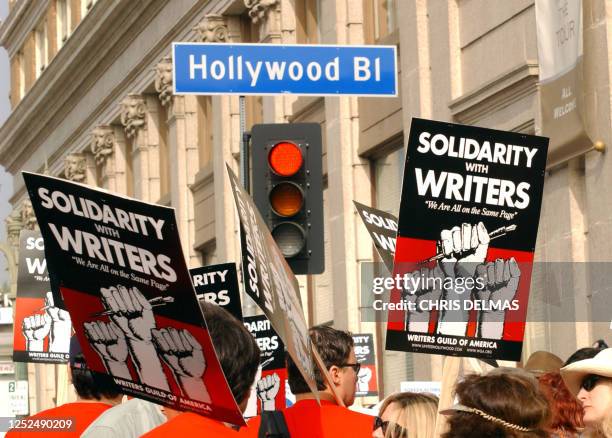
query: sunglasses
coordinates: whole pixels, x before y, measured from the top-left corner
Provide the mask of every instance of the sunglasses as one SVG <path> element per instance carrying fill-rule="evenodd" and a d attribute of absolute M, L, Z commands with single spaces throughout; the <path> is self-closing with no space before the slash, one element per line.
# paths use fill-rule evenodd
<path fill-rule="evenodd" d="M 408 430 L 405 428 L 395 423 L 388 421 L 383 421 L 380 417 L 376 416 L 374 422 L 374 426 L 373 430 L 376 430 L 381 427 L 383 435 L 387 436 L 387 430 L 391 427 L 391 436 L 394 438 L 408 438 Z"/>
<path fill-rule="evenodd" d="M 581 388 L 587 391 L 588 392 L 592 391 L 599 382 L 606 380 L 610 380 L 611 379 L 605 377 L 593 374 L 590 374 L 583 379 L 581 383 Z"/>
<path fill-rule="evenodd" d="M 344 363 L 337 366 L 341 368 L 348 367 L 350 367 L 358 374 L 361 368 L 361 363 L 356 363 L 350 364 L 352 363 Z"/>

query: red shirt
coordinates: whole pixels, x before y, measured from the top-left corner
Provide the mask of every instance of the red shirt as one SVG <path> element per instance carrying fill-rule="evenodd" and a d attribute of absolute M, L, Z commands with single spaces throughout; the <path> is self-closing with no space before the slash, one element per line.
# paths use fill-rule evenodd
<path fill-rule="evenodd" d="M 57 407 L 42 411 L 35 415 L 28 417 L 25 422 L 26 424 L 31 423 L 27 420 L 47 419 L 51 418 L 59 420 L 72 420 L 73 426 L 71 431 L 62 430 L 58 428 L 57 431 L 45 430 L 18 430 L 9 431 L 4 438 L 51 438 L 64 437 L 69 438 L 73 437 L 78 438 L 92 422 L 100 416 L 103 412 L 112 407 L 112 405 L 96 402 L 75 402 L 65 404 Z M 48 422 L 49 427 L 54 423 L 59 427 L 61 422 Z"/>
<path fill-rule="evenodd" d="M 329 438 L 334 437 L 371 438 L 373 429 L 374 417 L 356 412 L 337 405 L 330 401 L 322 400 L 320 407 L 314 399 L 299 400 L 291 407 L 283 411 L 285 419 L 291 438 Z M 250 420 L 245 427 L 240 429 L 239 434 L 243 437 L 250 437 L 257 438 L 260 424 L 261 417 L 257 416 Z"/>
<path fill-rule="evenodd" d="M 164 437 L 185 438 L 198 436 L 205 437 L 233 437 L 238 435 L 238 433 L 220 422 L 191 412 L 183 412 L 165 423 L 145 434 L 142 436 L 147 438 Z"/>

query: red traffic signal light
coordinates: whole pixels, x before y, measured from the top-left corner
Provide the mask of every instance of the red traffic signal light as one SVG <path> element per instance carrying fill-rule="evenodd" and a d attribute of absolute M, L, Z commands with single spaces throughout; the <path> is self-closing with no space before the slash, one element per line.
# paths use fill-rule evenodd
<path fill-rule="evenodd" d="M 255 203 L 267 224 L 275 241 L 289 265 L 296 274 L 314 274 L 324 272 L 323 215 L 322 141 L 320 125 L 313 123 L 296 123 L 292 124 L 255 124 L 252 129 L 252 192 Z"/>
<path fill-rule="evenodd" d="M 285 177 L 291 176 L 297 173 L 302 166 L 303 162 L 303 158 L 301 150 L 296 144 L 289 142 L 280 142 L 273 146 L 268 155 L 268 160 L 270 167 L 278 176 Z"/>

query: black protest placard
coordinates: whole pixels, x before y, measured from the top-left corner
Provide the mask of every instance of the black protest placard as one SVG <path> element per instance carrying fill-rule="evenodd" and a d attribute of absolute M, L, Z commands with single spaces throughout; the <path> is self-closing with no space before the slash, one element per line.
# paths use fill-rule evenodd
<path fill-rule="evenodd" d="M 258 315 L 244 318 L 244 325 L 255 338 L 261 351 L 261 373 L 256 380 L 255 385 L 255 393 L 261 404 L 257 408 L 258 413 L 262 411 L 279 410 L 284 409 L 286 403 L 285 394 L 285 390 L 287 375 L 285 364 L 285 352 L 284 345 L 281 339 L 272 327 L 268 318 L 264 315 Z"/>
<path fill-rule="evenodd" d="M 246 293 L 259 305 L 270 321 L 272 326 L 284 342 L 288 353 L 296 364 L 308 386 L 314 394 L 318 395 L 313 366 L 311 343 L 299 296 L 299 288 L 296 279 L 271 235 L 252 199 L 242 188 L 236 176 L 228 166 L 227 169 L 241 226 L 242 269 Z"/>
<path fill-rule="evenodd" d="M 191 411 L 234 424 L 245 424 L 228 386 L 211 341 L 183 256 L 173 209 L 116 195 L 59 179 L 25 172 L 24 178 L 45 243 L 48 268 L 57 283 L 66 308 L 69 312 L 88 366 L 94 372 L 110 375 L 124 393 L 177 409 Z"/>
<path fill-rule="evenodd" d="M 391 214 L 371 207 L 368 207 L 360 203 L 353 201 L 357 211 L 370 235 L 381 258 L 389 273 L 393 273 L 393 262 L 395 253 L 397 229 L 398 223 L 397 218 Z"/>
<path fill-rule="evenodd" d="M 39 231 L 27 230 L 21 230 L 20 237 L 19 262 L 15 308 L 13 353 L 13 361 L 18 362 L 49 363 L 66 363 L 68 359 L 69 347 L 72 328 L 70 316 L 68 312 L 54 305 L 55 301 L 50 284 L 44 250 L 44 240 Z"/>
<path fill-rule="evenodd" d="M 373 334 L 353 334 L 354 346 L 355 354 L 357 362 L 360 363 L 361 367 L 358 374 L 358 378 L 356 386 L 356 396 L 378 396 L 378 387 L 376 365 L 376 359 L 374 347 Z"/>
<path fill-rule="evenodd" d="M 212 265 L 204 267 L 194 268 L 189 270 L 198 299 L 220 306 L 236 317 L 240 321 L 242 321 L 242 311 L 239 286 L 236 266 L 233 262 L 224 264 Z"/>
<path fill-rule="evenodd" d="M 409 139 L 404 175 L 394 267 L 394 289 L 389 303 L 387 349 L 490 359 L 520 361 L 529 293 L 531 273 L 541 205 L 548 139 L 536 136 L 418 119 L 413 119 Z"/>

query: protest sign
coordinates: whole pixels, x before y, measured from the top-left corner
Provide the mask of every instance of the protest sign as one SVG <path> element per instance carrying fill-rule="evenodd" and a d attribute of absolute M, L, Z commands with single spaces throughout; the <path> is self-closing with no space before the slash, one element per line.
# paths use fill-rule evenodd
<path fill-rule="evenodd" d="M 51 290 L 44 250 L 44 241 L 39 231 L 29 230 L 21 230 L 20 235 L 20 242 L 19 261 L 15 310 L 13 350 L 13 361 L 18 362 L 53 363 L 64 363 L 68 361 L 69 346 L 72 329 L 70 316 L 68 312 L 54 305 L 55 300 Z"/>
<path fill-rule="evenodd" d="M 364 205 L 355 201 L 353 201 L 356 208 L 373 241 L 378 252 L 389 273 L 393 273 L 393 263 L 396 246 L 396 238 L 398 221 L 392 214 L 370 207 Z"/>
<path fill-rule="evenodd" d="M 236 317 L 239 321 L 243 321 L 239 285 L 235 263 L 227 263 L 225 264 L 212 265 L 204 267 L 194 268 L 189 270 L 198 299 L 220 306 Z"/>
<path fill-rule="evenodd" d="M 63 180 L 25 172 L 24 178 L 45 243 L 48 268 L 56 280 L 66 308 L 69 312 L 89 369 L 95 372 L 110 375 L 124 393 L 175 409 L 191 411 L 234 424 L 245 424 L 229 388 L 213 347 L 183 256 L 173 209 L 119 196 Z"/>
<path fill-rule="evenodd" d="M 268 318 L 264 315 L 258 315 L 244 318 L 244 325 L 255 338 L 261 351 L 260 374 L 257 378 L 252 396 L 255 396 L 260 402 L 254 415 L 263 411 L 280 410 L 285 408 L 285 389 L 287 374 L 285 363 L 285 355 L 284 344 L 272 327 Z"/>
<path fill-rule="evenodd" d="M 356 359 L 361 365 L 356 386 L 356 396 L 378 396 L 378 388 L 376 364 L 373 335 L 371 334 L 352 334 Z"/>
<path fill-rule="evenodd" d="M 252 199 L 242 188 L 236 176 L 228 166 L 227 169 L 241 225 L 240 229 L 242 256 L 242 269 L 246 293 L 259 305 L 270 321 L 273 328 L 283 341 L 289 354 L 300 371 L 305 381 L 313 393 L 318 394 L 314 373 L 311 343 L 299 296 L 299 288 L 296 279 L 271 235 Z"/>
<path fill-rule="evenodd" d="M 418 119 L 413 119 L 409 138 L 402 193 L 391 296 L 389 307 L 386 349 L 515 361 L 520 361 L 532 267 L 541 204 L 548 138 Z"/>

